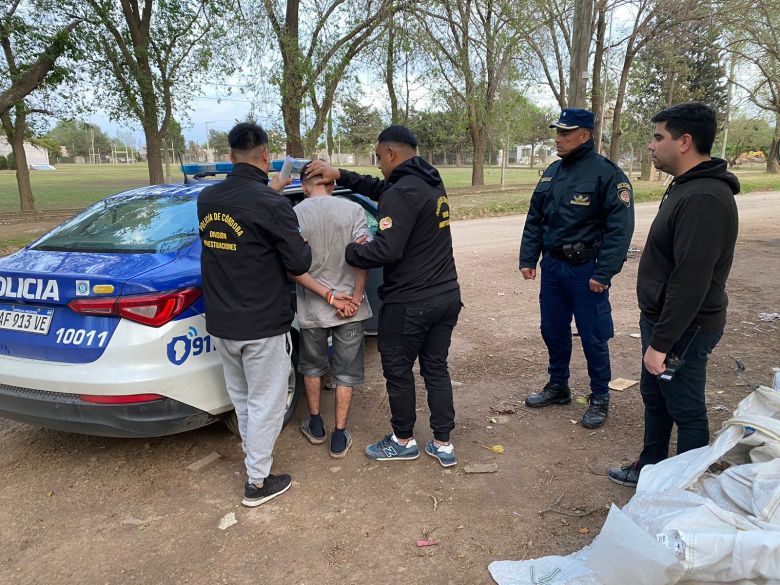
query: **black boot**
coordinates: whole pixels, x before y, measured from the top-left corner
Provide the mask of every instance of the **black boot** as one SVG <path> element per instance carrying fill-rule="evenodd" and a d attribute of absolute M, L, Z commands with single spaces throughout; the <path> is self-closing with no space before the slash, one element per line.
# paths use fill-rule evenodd
<path fill-rule="evenodd" d="M 591 394 L 588 398 L 589 405 L 581 420 L 582 426 L 588 428 L 598 428 L 603 425 L 608 415 L 609 399 L 609 394 Z"/>
<path fill-rule="evenodd" d="M 539 392 L 528 396 L 525 401 L 525 404 L 530 407 L 541 407 L 553 404 L 568 404 L 571 400 L 571 393 L 568 385 L 562 385 L 550 382 Z"/>

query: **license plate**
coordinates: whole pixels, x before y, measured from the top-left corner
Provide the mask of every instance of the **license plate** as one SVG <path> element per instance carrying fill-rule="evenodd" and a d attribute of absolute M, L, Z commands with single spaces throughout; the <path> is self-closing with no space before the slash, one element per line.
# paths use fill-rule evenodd
<path fill-rule="evenodd" d="M 13 305 L 6 305 L 0 304 L 0 329 L 28 333 L 44 335 L 48 334 L 51 323 L 54 313 L 54 309 L 36 307 Z"/>

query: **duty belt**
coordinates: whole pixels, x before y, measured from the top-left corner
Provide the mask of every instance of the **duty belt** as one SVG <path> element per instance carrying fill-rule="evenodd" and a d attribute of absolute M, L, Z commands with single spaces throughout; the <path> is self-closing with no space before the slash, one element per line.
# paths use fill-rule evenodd
<path fill-rule="evenodd" d="M 572 244 L 567 244 L 559 248 L 554 248 L 545 250 L 546 253 L 555 258 L 561 260 L 577 265 L 586 263 L 597 257 L 597 245 L 592 245 L 588 246 L 580 242 Z"/>

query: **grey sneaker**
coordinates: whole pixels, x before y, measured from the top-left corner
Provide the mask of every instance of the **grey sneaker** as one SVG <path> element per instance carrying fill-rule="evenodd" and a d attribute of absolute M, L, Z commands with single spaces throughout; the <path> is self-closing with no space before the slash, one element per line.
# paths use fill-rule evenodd
<path fill-rule="evenodd" d="M 433 440 L 429 440 L 425 446 L 425 452 L 429 455 L 437 459 L 443 467 L 449 467 L 457 464 L 457 458 L 455 452 L 454 447 L 450 442 L 446 445 L 437 446 Z"/>
<path fill-rule="evenodd" d="M 400 460 L 412 460 L 419 458 L 419 450 L 416 441 L 412 438 L 406 445 L 402 445 L 394 439 L 394 434 L 390 433 L 378 441 L 367 446 L 365 450 L 366 455 L 371 459 L 379 461 Z"/>
<path fill-rule="evenodd" d="M 262 488 L 247 481 L 245 485 L 245 494 L 241 504 L 248 507 L 256 507 L 280 495 L 288 490 L 291 486 L 291 476 L 286 474 L 277 476 L 270 474 L 264 480 Z"/>

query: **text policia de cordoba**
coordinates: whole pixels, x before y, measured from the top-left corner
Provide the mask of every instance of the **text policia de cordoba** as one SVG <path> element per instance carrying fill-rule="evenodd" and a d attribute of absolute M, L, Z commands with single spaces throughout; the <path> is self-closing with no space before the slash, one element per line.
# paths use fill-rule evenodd
<path fill-rule="evenodd" d="M 203 240 L 203 245 L 209 248 L 233 251 L 237 251 L 237 244 L 224 241 L 228 239 L 226 231 L 208 229 L 209 224 L 213 222 L 220 222 L 228 226 L 239 237 L 243 236 L 244 231 L 241 225 L 228 214 L 219 212 L 210 212 L 201 221 L 199 225 L 199 230 L 207 236 Z"/>

